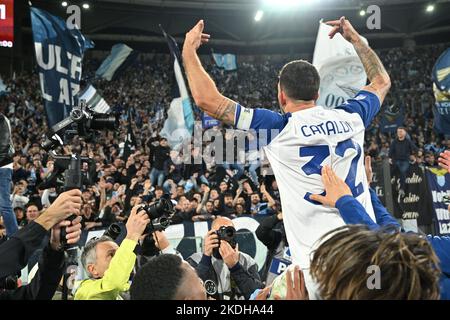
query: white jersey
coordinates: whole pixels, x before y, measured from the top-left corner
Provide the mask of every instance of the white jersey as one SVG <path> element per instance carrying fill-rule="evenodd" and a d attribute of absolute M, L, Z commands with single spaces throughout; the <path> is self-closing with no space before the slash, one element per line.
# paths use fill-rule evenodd
<path fill-rule="evenodd" d="M 321 167 L 328 164 L 350 187 L 354 196 L 363 206 L 374 221 L 375 219 L 365 172 L 363 148 L 365 130 L 380 108 L 380 102 L 376 95 L 367 91 L 361 91 L 356 96 L 335 109 L 329 109 L 319 106 L 284 115 L 264 109 L 248 109 L 238 105 L 235 118 L 236 128 L 244 130 L 278 129 L 279 133 L 268 133 L 271 140 L 264 149 L 273 170 L 279 188 L 285 229 L 293 263 L 305 268 L 309 268 L 312 250 L 317 247 L 319 239 L 326 233 L 345 224 L 337 209 L 324 206 L 309 199 L 309 194 L 323 194 L 324 188 L 321 178 Z"/>

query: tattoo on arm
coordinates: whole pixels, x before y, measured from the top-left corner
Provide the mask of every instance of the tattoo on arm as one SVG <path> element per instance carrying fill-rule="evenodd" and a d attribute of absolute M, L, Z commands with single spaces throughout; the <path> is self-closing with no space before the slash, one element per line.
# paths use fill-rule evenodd
<path fill-rule="evenodd" d="M 383 100 L 389 90 L 389 86 L 384 86 L 380 87 L 377 83 L 376 79 L 380 79 L 382 83 L 386 83 L 386 80 L 389 80 L 389 76 L 386 70 L 381 61 L 375 52 L 366 44 L 362 41 L 358 41 L 353 45 L 363 65 L 366 72 L 368 79 L 372 82 L 368 85 L 377 92 L 382 100 Z"/>
<path fill-rule="evenodd" d="M 235 113 L 236 109 L 236 102 L 235 102 L 228 98 L 224 97 L 223 97 L 219 105 L 215 111 L 213 116 L 217 119 L 228 124 L 234 124 Z"/>
<path fill-rule="evenodd" d="M 371 81 L 378 76 L 389 77 L 381 61 L 375 52 L 366 44 L 362 41 L 358 41 L 354 46 L 357 53 L 360 58 L 369 79 Z"/>

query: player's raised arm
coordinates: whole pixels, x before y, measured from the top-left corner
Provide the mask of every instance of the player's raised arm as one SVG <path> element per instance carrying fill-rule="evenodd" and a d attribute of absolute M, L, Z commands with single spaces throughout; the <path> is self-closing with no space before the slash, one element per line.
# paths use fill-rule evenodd
<path fill-rule="evenodd" d="M 234 125 L 236 108 L 237 103 L 222 95 L 218 90 L 214 82 L 202 66 L 196 51 L 200 45 L 209 41 L 210 36 L 203 33 L 204 23 L 202 19 L 186 34 L 182 55 L 190 89 L 196 105 L 209 115 L 228 124 Z"/>
<path fill-rule="evenodd" d="M 382 104 L 390 88 L 391 84 L 390 78 L 377 54 L 363 41 L 357 31 L 353 27 L 350 22 L 343 17 L 342 16 L 339 20 L 329 21 L 325 23 L 333 27 L 333 28 L 329 35 L 332 39 L 336 33 L 341 33 L 343 37 L 353 45 L 363 65 L 368 78 L 371 83 L 362 89 L 375 93 L 380 98 L 380 104 Z"/>

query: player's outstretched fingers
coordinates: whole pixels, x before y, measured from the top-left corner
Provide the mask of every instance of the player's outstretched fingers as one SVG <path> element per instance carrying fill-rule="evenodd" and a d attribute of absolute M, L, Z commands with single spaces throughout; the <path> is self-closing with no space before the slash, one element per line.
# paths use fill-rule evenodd
<path fill-rule="evenodd" d="M 329 186 L 330 186 L 331 183 L 329 175 L 328 176 L 327 165 L 323 166 L 321 171 L 322 175 L 322 181 L 325 187 L 325 189 Z"/>
<path fill-rule="evenodd" d="M 327 198 L 326 197 L 319 194 L 313 194 L 309 196 L 310 200 L 319 202 L 320 203 L 326 205 L 328 204 Z"/>

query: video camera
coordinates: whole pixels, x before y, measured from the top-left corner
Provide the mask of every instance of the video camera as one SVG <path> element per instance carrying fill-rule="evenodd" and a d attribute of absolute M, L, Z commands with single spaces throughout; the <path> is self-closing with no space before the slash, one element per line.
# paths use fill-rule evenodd
<path fill-rule="evenodd" d="M 219 243 L 219 247 L 217 247 L 213 249 L 213 254 L 215 258 L 220 259 L 221 259 L 221 256 L 219 252 L 219 249 L 221 241 L 225 241 L 229 243 L 232 248 L 235 249 L 237 243 L 235 239 L 236 234 L 236 230 L 234 227 L 230 226 L 221 226 L 215 233 L 218 237 Z"/>
<path fill-rule="evenodd" d="M 81 100 L 79 106 L 74 106 L 71 111 L 68 117 L 53 126 L 48 134 L 44 136 L 44 140 L 41 146 L 47 151 L 53 150 L 59 146 L 64 146 L 64 139 L 60 135 L 77 135 L 84 138 L 86 140 L 92 140 L 95 130 L 116 130 L 119 126 L 118 118 L 115 115 L 99 113 L 96 112 L 86 104 L 86 100 Z"/>
<path fill-rule="evenodd" d="M 38 187 L 40 189 L 56 188 L 57 193 L 74 189 L 81 189 L 85 186 L 93 185 L 96 174 L 96 165 L 94 160 L 87 157 L 81 157 L 81 146 L 70 155 L 58 155 L 55 150 L 62 146 L 75 136 L 86 141 L 92 141 L 96 130 L 113 130 L 119 127 L 118 118 L 114 115 L 98 113 L 86 104 L 86 100 L 81 100 L 79 105 L 73 107 L 68 117 L 64 119 L 52 127 L 48 134 L 43 136 L 42 148 L 48 151 L 54 160 L 54 169 L 51 175 L 44 180 Z M 62 229 L 61 240 L 65 249 L 72 249 L 77 246 L 67 246 L 65 236 L 65 229 Z M 83 162 L 88 163 L 88 171 L 84 176 L 81 170 L 81 166 Z M 76 216 L 72 216 L 67 220 L 73 220 Z"/>

